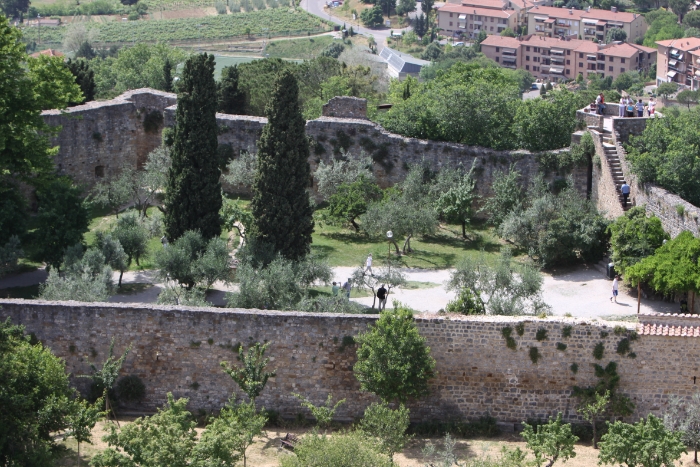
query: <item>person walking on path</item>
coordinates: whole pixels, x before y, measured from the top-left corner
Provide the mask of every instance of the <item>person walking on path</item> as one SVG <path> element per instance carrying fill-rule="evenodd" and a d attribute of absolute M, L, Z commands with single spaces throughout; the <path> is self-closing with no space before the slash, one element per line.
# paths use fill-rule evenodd
<path fill-rule="evenodd" d="M 348 280 L 343 284 L 342 288 L 344 292 L 346 298 L 348 301 L 350 297 L 351 287 L 351 280 L 349 277 Z"/>
<path fill-rule="evenodd" d="M 619 275 L 616 275 L 613 281 L 612 286 L 612 295 L 610 298 L 611 303 L 614 299 L 614 303 L 617 303 L 617 298 L 619 291 Z"/>
<path fill-rule="evenodd" d="M 332 285 L 332 295 L 337 298 L 340 288 L 336 282 L 333 282 Z"/>
<path fill-rule="evenodd" d="M 379 300 L 379 311 L 381 311 L 385 309 L 387 298 L 387 290 L 384 285 L 385 284 L 381 284 L 380 288 L 377 291 L 377 297 Z"/>
<path fill-rule="evenodd" d="M 623 207 L 627 207 L 628 200 L 630 193 L 631 190 L 629 185 L 627 185 L 626 181 L 623 181 L 623 183 L 620 189 L 623 197 Z"/>
<path fill-rule="evenodd" d="M 372 277 L 373 277 L 372 264 L 373 258 L 371 253 L 367 256 L 365 268 L 365 273 L 369 272 Z"/>
<path fill-rule="evenodd" d="M 638 101 L 635 105 L 637 112 L 637 117 L 643 117 L 644 113 L 644 105 L 642 101 L 642 99 L 638 99 Z"/>

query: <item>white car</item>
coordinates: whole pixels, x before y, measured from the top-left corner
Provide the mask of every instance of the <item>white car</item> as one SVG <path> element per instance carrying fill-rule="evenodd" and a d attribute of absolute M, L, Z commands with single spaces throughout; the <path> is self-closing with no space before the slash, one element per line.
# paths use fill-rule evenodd
<path fill-rule="evenodd" d="M 453 43 L 453 46 L 463 46 L 466 44 L 463 42 L 457 42 Z"/>

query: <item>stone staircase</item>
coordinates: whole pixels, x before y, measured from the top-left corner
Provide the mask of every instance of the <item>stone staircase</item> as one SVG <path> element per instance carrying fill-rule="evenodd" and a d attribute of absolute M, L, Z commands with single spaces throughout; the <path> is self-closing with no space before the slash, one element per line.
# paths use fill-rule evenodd
<path fill-rule="evenodd" d="M 611 133 L 608 131 L 603 131 L 603 148 L 615 187 L 619 201 L 625 212 L 631 207 L 629 201 L 627 205 L 623 205 L 623 199 L 621 191 L 621 187 L 625 179 L 620 160 Z"/>

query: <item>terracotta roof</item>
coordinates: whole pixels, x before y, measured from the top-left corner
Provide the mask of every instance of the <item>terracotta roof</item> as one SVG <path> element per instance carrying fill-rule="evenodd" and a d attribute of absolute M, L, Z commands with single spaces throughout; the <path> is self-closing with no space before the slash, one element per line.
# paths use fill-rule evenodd
<path fill-rule="evenodd" d="M 633 57 L 641 51 L 627 43 L 623 43 L 621 44 L 610 44 L 603 48 L 601 52 L 608 56 L 625 57 L 623 58 Z"/>
<path fill-rule="evenodd" d="M 657 51 L 657 49 L 652 48 L 641 45 L 636 44 L 632 43 L 628 43 L 629 45 L 638 49 L 646 53 L 656 53 Z"/>
<path fill-rule="evenodd" d="M 64 56 L 64 54 L 56 50 L 52 49 L 47 49 L 31 54 L 30 56 L 34 58 L 38 58 L 40 55 L 44 55 L 52 57 L 60 57 Z"/>
<path fill-rule="evenodd" d="M 482 8 L 491 9 L 496 9 L 501 10 L 504 6 L 504 2 L 501 0 L 462 0 L 461 3 L 462 6 Z"/>
<path fill-rule="evenodd" d="M 686 51 L 690 51 L 700 47 L 700 38 L 690 37 L 692 38 L 675 39 L 659 41 L 656 41 L 656 44 L 667 47 L 681 50 Z"/>
<path fill-rule="evenodd" d="M 700 337 L 700 326 L 694 326 L 668 325 L 645 323 L 641 323 L 637 325 L 637 333 L 641 335 L 658 336 L 685 337 Z"/>
<path fill-rule="evenodd" d="M 480 44 L 483 45 L 501 47 L 514 48 L 518 48 L 522 42 L 515 38 L 511 37 L 506 37 L 495 35 L 490 35 Z"/>
<path fill-rule="evenodd" d="M 557 18 L 579 20 L 586 18 L 601 20 L 625 22 L 632 22 L 635 18 L 634 14 L 625 12 L 613 12 L 608 10 L 590 9 L 590 11 L 582 10 L 571 10 L 567 8 L 561 8 L 540 6 L 529 10 L 529 14 L 544 16 L 549 16 Z"/>
<path fill-rule="evenodd" d="M 470 14 L 484 16 L 495 17 L 508 18 L 515 12 L 512 10 L 498 10 L 483 8 L 467 7 L 460 5 L 450 4 L 446 4 L 438 9 L 439 12 L 453 12 L 463 14 Z"/>

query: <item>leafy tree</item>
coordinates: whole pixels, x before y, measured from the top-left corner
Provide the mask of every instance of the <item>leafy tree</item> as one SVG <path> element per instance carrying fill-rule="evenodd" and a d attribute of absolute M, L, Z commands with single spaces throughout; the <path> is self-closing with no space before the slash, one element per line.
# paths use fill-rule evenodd
<path fill-rule="evenodd" d="M 674 93 L 678 90 L 678 84 L 674 82 L 664 82 L 659 85 L 656 90 L 657 94 L 661 95 L 665 100 L 670 95 Z"/>
<path fill-rule="evenodd" d="M 103 439 L 109 444 L 108 448 L 93 457 L 91 465 L 95 467 L 122 467 L 126 466 L 159 467 L 165 465 L 176 467 L 185 467 L 191 465 L 192 453 L 195 447 L 197 434 L 195 430 L 196 422 L 192 420 L 192 416 L 186 409 L 187 399 L 174 400 L 172 394 L 168 393 L 168 401 L 165 408 L 160 408 L 154 416 L 138 418 L 132 423 L 126 425 L 119 430 L 113 425 L 108 426 L 110 432 Z"/>
<path fill-rule="evenodd" d="M 487 310 L 490 314 L 499 315 L 536 314 L 547 308 L 541 297 L 543 278 L 535 266 L 528 264 L 519 267 L 513 264 L 512 257 L 510 250 L 504 249 L 495 264 L 489 264 L 483 256 L 477 259 L 466 257 L 459 262 L 447 285 L 447 289 L 462 293 L 463 289 L 470 291 L 473 298 L 479 303 L 478 308 Z"/>
<path fill-rule="evenodd" d="M 40 285 L 40 297 L 45 300 L 71 300 L 88 302 L 107 301 L 113 289 L 112 278 L 112 269 L 105 262 L 105 257 L 99 250 L 92 248 L 83 254 L 83 247 L 79 244 L 67 249 L 62 269 L 65 271 L 59 274 L 58 268 L 52 268 L 46 281 Z"/>
<path fill-rule="evenodd" d="M 698 465 L 698 450 L 700 447 L 700 393 L 694 393 L 690 399 L 684 400 L 679 397 L 671 397 L 668 410 L 664 414 L 663 418 L 665 427 L 672 432 L 678 432 L 682 433 L 682 441 L 685 445 L 694 449 L 694 462 Z"/>
<path fill-rule="evenodd" d="M 264 411 L 257 413 L 254 401 L 247 403 L 230 401 L 207 427 L 194 450 L 194 458 L 202 463 L 198 465 L 207 465 L 225 467 L 235 467 L 242 457 L 244 467 L 247 465 L 247 449 L 253 442 L 255 437 L 260 435 L 267 419 Z"/>
<path fill-rule="evenodd" d="M 45 55 L 41 55 L 37 58 L 29 57 L 27 60 L 28 74 L 33 83 L 33 89 L 37 102 L 42 109 L 62 109 L 66 107 L 71 103 L 79 102 L 83 102 L 84 98 L 73 74 L 60 57 L 52 57 Z"/>
<path fill-rule="evenodd" d="M 592 425 L 592 429 L 593 435 L 592 440 L 593 448 L 597 450 L 597 421 L 607 412 L 610 401 L 610 391 L 606 390 L 604 394 L 595 393 L 595 400 L 585 400 L 578 406 L 577 411 L 586 421 Z"/>
<path fill-rule="evenodd" d="M 80 375 L 92 380 L 91 394 L 99 394 L 104 397 L 105 405 L 105 410 L 109 418 L 109 412 L 116 416 L 109 395 L 113 390 L 120 371 L 126 358 L 132 349 L 130 344 L 119 358 L 115 358 L 114 351 L 115 339 L 112 338 L 107 357 L 99 370 L 94 363 L 90 364 L 92 375 Z"/>
<path fill-rule="evenodd" d="M 564 463 L 569 459 L 577 456 L 573 446 L 579 438 L 571 433 L 571 425 L 562 423 L 562 416 L 559 412 L 555 420 L 550 419 L 548 423 L 541 425 L 537 425 L 536 432 L 530 424 L 523 423 L 524 428 L 521 436 L 526 440 L 528 448 L 533 451 L 536 466 L 541 467 L 546 461 L 546 467 L 551 467 L 560 457 Z"/>
<path fill-rule="evenodd" d="M 309 147 L 305 132 L 305 123 L 298 104 L 298 88 L 296 79 L 291 72 L 285 72 L 277 79 L 273 98 L 267 112 L 268 123 L 263 129 L 258 145 L 258 169 L 254 184 L 254 194 L 251 203 L 251 208 L 254 218 L 251 235 L 270 245 L 272 249 L 288 259 L 299 260 L 309 253 L 314 224 L 312 216 L 313 212 L 307 190 L 310 177 L 310 167 L 308 163 Z"/>
<path fill-rule="evenodd" d="M 241 151 L 239 157 L 233 159 L 226 165 L 226 172 L 224 176 L 224 180 L 238 189 L 243 190 L 251 188 L 256 177 L 258 161 L 256 154 L 248 151 Z"/>
<path fill-rule="evenodd" d="M 422 13 L 427 16 L 426 21 L 426 32 L 430 27 L 430 18 L 433 13 L 435 1 L 433 0 L 426 0 L 421 2 L 421 7 Z M 419 34 L 420 38 L 423 36 Z"/>
<path fill-rule="evenodd" d="M 624 464 L 629 467 L 639 466 L 654 467 L 671 466 L 687 450 L 682 442 L 682 432 L 672 432 L 665 428 L 661 419 L 649 414 L 646 420 L 642 419 L 637 424 L 629 424 L 619 421 L 612 424 L 608 423 L 608 431 L 603 435 L 600 444 L 599 462 L 608 464 Z"/>
<path fill-rule="evenodd" d="M 430 349 L 425 343 L 425 338 L 420 336 L 413 320 L 412 311 L 396 302 L 393 310 L 385 311 L 374 325 L 370 325 L 368 330 L 354 339 L 359 345 L 357 352 L 357 361 L 353 368 L 362 390 L 372 392 L 386 402 L 397 402 L 404 403 L 410 399 L 424 398 L 429 393 L 428 382 L 434 375 L 435 361 L 430 355 Z"/>
<path fill-rule="evenodd" d="M 96 87 L 94 77 L 94 73 L 86 60 L 80 59 L 73 60 L 69 59 L 66 63 L 67 67 L 73 75 L 83 95 L 83 101 L 70 103 L 75 105 L 94 100 Z"/>
<path fill-rule="evenodd" d="M 300 400 L 302 406 L 308 409 L 316 420 L 319 427 L 326 429 L 331 425 L 333 418 L 338 407 L 347 401 L 344 399 L 338 400 L 334 406 L 332 400 L 332 394 L 329 393 L 324 405 L 316 406 L 303 396 L 297 393 L 292 393 L 292 395 Z"/>
<path fill-rule="evenodd" d="M 700 154 L 700 146 L 689 143 L 697 140 L 697 127 L 700 123 L 700 111 L 694 109 L 678 115 L 665 115 L 666 118 L 650 120 L 642 135 L 631 138 L 627 148 L 632 171 L 639 177 L 642 183 L 654 183 L 678 195 L 687 201 L 698 206 L 700 202 L 700 166 L 697 161 Z"/>
<path fill-rule="evenodd" d="M 80 467 L 80 444 L 86 442 L 92 444 L 92 431 L 98 420 L 102 418 L 105 414 L 102 410 L 104 400 L 100 397 L 93 405 L 84 400 L 76 400 L 71 411 L 66 420 L 69 431 L 64 436 L 64 440 L 71 436 L 76 440 L 77 446 L 77 463 Z"/>
<path fill-rule="evenodd" d="M 649 12 L 645 14 L 645 18 L 649 26 L 645 34 L 643 44 L 646 46 L 654 46 L 656 41 L 683 37 L 683 29 L 678 23 L 678 16 L 667 9 L 662 8 Z"/>
<path fill-rule="evenodd" d="M 422 60 L 435 61 L 439 60 L 443 52 L 442 48 L 441 48 L 439 43 L 435 42 L 431 42 L 425 50 L 421 56 Z"/>
<path fill-rule="evenodd" d="M 244 353 L 243 346 L 239 346 L 238 351 L 238 359 L 242 365 L 241 367 L 233 367 L 227 361 L 221 362 L 222 369 L 236 382 L 243 392 L 247 395 L 254 406 L 255 399 L 260 395 L 270 377 L 275 377 L 276 371 L 269 372 L 265 371 L 270 359 L 264 355 L 271 343 L 261 344 L 257 342 L 249 347 L 247 353 Z"/>
<path fill-rule="evenodd" d="M 684 15 L 683 21 L 683 25 L 687 28 L 700 28 L 700 10 L 693 10 Z"/>
<path fill-rule="evenodd" d="M 610 237 L 610 245 L 612 252 L 611 259 L 615 264 L 617 270 L 624 274 L 628 267 L 653 254 L 655 250 L 661 246 L 665 240 L 671 239 L 664 230 L 660 220 L 656 216 L 647 217 L 644 207 L 634 207 L 626 212 L 609 225 L 608 230 Z"/>
<path fill-rule="evenodd" d="M 375 181 L 374 175 L 372 171 L 372 159 L 363 152 L 362 150 L 359 157 L 355 158 L 351 154 L 341 150 L 342 159 L 333 159 L 329 164 L 322 160 L 314 173 L 314 177 L 316 181 L 317 191 L 323 200 L 327 201 L 343 185 L 350 185 L 362 179 L 370 181 Z"/>
<path fill-rule="evenodd" d="M 171 245 L 158 251 L 155 261 L 159 271 L 159 275 L 162 279 L 175 281 L 189 290 L 196 286 L 207 290 L 216 280 L 228 281 L 229 269 L 228 263 L 229 257 L 225 241 L 219 238 L 212 238 L 207 242 L 198 231 L 187 231 Z"/>
<path fill-rule="evenodd" d="M 280 460 L 280 467 L 325 467 L 332 466 L 355 467 L 390 467 L 394 465 L 386 456 L 379 452 L 375 444 L 368 441 L 359 432 L 350 432 L 331 436 L 312 434 L 305 436 L 295 447 L 294 456 L 282 456 Z"/>
<path fill-rule="evenodd" d="M 14 183 L 7 177 L 0 177 L 0 246 L 6 245 L 12 237 L 24 237 L 27 231 L 28 213 L 26 200 L 20 190 L 18 185 Z"/>
<path fill-rule="evenodd" d="M 522 203 L 523 191 L 518 181 L 521 174 L 512 164 L 508 172 L 499 171 L 494 174 L 492 184 L 493 196 L 487 198 L 480 212 L 485 212 L 489 214 L 489 222 L 497 227 L 501 225 L 511 211 L 519 210 Z"/>
<path fill-rule="evenodd" d="M 515 136 L 518 142 L 518 146 L 533 151 L 543 151 L 567 147 L 570 143 L 570 136 L 576 125 L 576 111 L 575 96 L 567 91 L 548 92 L 546 99 L 532 99 L 524 101 L 516 110 L 514 122 L 514 128 Z"/>
<path fill-rule="evenodd" d="M 697 262 L 700 258 L 700 239 L 695 238 L 690 231 L 683 231 L 673 239 L 668 241 L 657 249 L 654 254 L 643 259 L 626 270 L 627 279 L 632 283 L 643 282 L 647 283 L 655 290 L 665 295 L 670 295 L 692 291 L 696 294 L 700 289 L 700 266 Z"/>
<path fill-rule="evenodd" d="M 237 115 L 245 115 L 245 93 L 239 87 L 239 77 L 238 66 L 233 66 L 225 67 L 222 71 L 221 79 L 217 85 L 218 101 L 218 111 L 223 113 Z"/>
<path fill-rule="evenodd" d="M 69 85 L 65 79 L 68 72 L 61 62 L 40 60 L 31 62 L 31 71 L 25 53 L 25 45 L 21 40 L 20 30 L 10 25 L 7 17 L 0 14 L 0 54 L 3 58 L 0 62 L 0 94 L 3 98 L 3 110 L 0 115 L 0 176 L 6 177 L 11 174 L 14 179 L 34 183 L 37 175 L 48 174 L 55 170 L 51 157 L 58 149 L 50 147 L 49 138 L 54 131 L 44 123 L 41 112 L 49 102 L 54 107 L 63 107 L 81 92 L 76 84 Z M 16 8 L 11 0 L 1 6 L 12 11 Z M 60 95 L 60 91 L 69 92 L 69 95 Z M 50 96 L 41 95 L 46 91 Z M 35 82 L 39 78 L 43 82 Z"/>
<path fill-rule="evenodd" d="M 512 29 L 507 27 L 502 32 L 501 30 L 500 36 L 505 37 L 516 37 L 515 33 Z"/>
<path fill-rule="evenodd" d="M 428 20 L 426 16 L 424 10 L 420 16 L 415 17 L 413 25 L 413 29 L 416 35 L 421 38 L 426 34 L 428 27 Z"/>
<path fill-rule="evenodd" d="M 29 0 L 2 0 L 0 3 L 0 10 L 9 18 L 21 17 L 22 15 L 26 14 L 29 8 L 30 2 Z"/>
<path fill-rule="evenodd" d="M 480 30 L 479 34 L 478 34 L 472 47 L 474 47 L 477 52 L 481 52 L 480 44 L 488 37 L 488 35 L 485 30 Z"/>
<path fill-rule="evenodd" d="M 244 253 L 240 259 L 236 273 L 236 280 L 239 284 L 239 292 L 228 294 L 227 299 L 228 307 L 271 309 L 283 310 L 290 309 L 296 309 L 297 304 L 308 296 L 308 288 L 315 282 L 319 281 L 327 284 L 332 278 L 332 272 L 327 264 L 319 261 L 312 255 L 307 256 L 303 261 L 291 261 L 279 256 L 271 259 L 265 258 L 259 262 L 252 258 L 246 258 Z M 252 251 L 256 248 L 253 241 Z"/>
<path fill-rule="evenodd" d="M 366 27 L 371 28 L 381 26 L 383 23 L 382 9 L 381 5 L 378 4 L 373 7 L 365 9 L 361 12 L 360 17 L 361 20 Z"/>
<path fill-rule="evenodd" d="M 113 178 L 106 178 L 97 182 L 91 192 L 90 200 L 95 204 L 99 206 L 109 208 L 110 212 L 114 214 L 118 217 L 120 208 L 132 199 L 132 194 L 127 185 L 124 178 L 118 177 Z"/>
<path fill-rule="evenodd" d="M 161 305 L 177 305 L 197 307 L 208 307 L 212 305 L 206 301 L 205 290 L 198 288 L 189 289 L 178 286 L 179 285 L 166 284 L 165 287 L 158 296 L 157 303 Z"/>
<path fill-rule="evenodd" d="M 367 436 L 379 440 L 382 452 L 386 453 L 393 462 L 394 453 L 402 451 L 406 444 L 410 441 L 413 436 L 406 433 L 409 426 L 409 410 L 402 404 L 395 410 L 390 407 L 385 401 L 372 403 L 365 411 L 359 427 L 360 431 Z"/>
<path fill-rule="evenodd" d="M 607 31 L 605 41 L 607 44 L 618 41 L 623 42 L 627 41 L 627 34 L 624 29 L 618 28 L 612 28 Z"/>
<path fill-rule="evenodd" d="M 239 77 L 239 88 L 245 92 L 247 105 L 247 113 L 250 115 L 261 116 L 265 116 L 266 108 L 272 99 L 274 93 L 276 78 L 286 70 L 297 71 L 297 65 L 288 61 L 277 58 L 269 58 L 238 65 Z"/>
<path fill-rule="evenodd" d="M 480 315 L 486 313 L 485 305 L 478 294 L 464 287 L 459 293 L 458 297 L 454 300 L 450 301 L 445 308 L 448 313 L 455 313 L 467 315 Z"/>
<path fill-rule="evenodd" d="M 59 267 L 66 249 L 78 243 L 82 242 L 84 233 L 88 231 L 88 212 L 87 207 L 82 198 L 82 189 L 72 184 L 68 178 L 58 178 L 42 184 L 36 192 L 39 206 L 36 218 L 36 229 L 33 234 L 32 241 L 35 249 L 34 256 L 37 260 L 46 262 L 49 267 Z"/>
<path fill-rule="evenodd" d="M 71 398 L 74 392 L 70 386 L 64 360 L 54 356 L 49 349 L 40 344 L 31 345 L 29 336 L 25 335 L 23 327 L 14 325 L 8 320 L 0 323 L 0 404 L 3 408 L 0 412 L 0 464 L 7 466 L 34 465 L 50 465 L 52 461 L 54 442 L 53 434 L 67 425 L 67 416 L 72 410 Z"/>
<path fill-rule="evenodd" d="M 213 77 L 215 60 L 213 55 L 201 54 L 192 57 L 186 61 L 181 81 L 175 120 L 174 140 L 171 151 L 172 165 L 169 175 L 165 200 L 165 228 L 169 240 L 174 241 L 187 231 L 198 230 L 205 239 L 219 237 L 221 230 L 221 220 L 219 214 L 222 205 L 221 186 L 220 180 L 221 172 L 217 155 L 218 143 L 217 139 L 218 129 L 215 115 L 217 106 L 216 85 Z"/>
<path fill-rule="evenodd" d="M 399 0 L 398 5 L 396 8 L 396 11 L 398 15 L 402 16 L 406 15 L 411 12 L 416 11 L 416 0 Z"/>
<path fill-rule="evenodd" d="M 121 272 L 118 285 L 121 286 L 121 280 L 124 271 L 128 270 L 129 264 L 129 258 L 118 239 L 113 238 L 111 234 L 105 234 L 102 232 L 96 232 L 96 246 L 101 251 L 105 258 L 105 263 L 113 270 Z"/>
<path fill-rule="evenodd" d="M 676 99 L 680 104 L 686 104 L 689 110 L 691 103 L 697 103 L 699 98 L 699 92 L 686 89 L 681 91 L 677 94 Z"/>
<path fill-rule="evenodd" d="M 638 71 L 630 71 L 622 73 L 614 80 L 612 84 L 613 88 L 619 91 L 628 90 L 640 83 L 642 79 Z"/>
<path fill-rule="evenodd" d="M 350 184 L 343 184 L 339 186 L 336 192 L 329 199 L 329 216 L 341 222 L 349 222 L 358 233 L 360 231 L 360 227 L 355 220 L 365 213 L 369 204 L 381 198 L 381 191 L 375 182 L 364 176 L 360 176 L 358 180 Z"/>
<path fill-rule="evenodd" d="M 632 414 L 635 406 L 627 396 L 618 392 L 620 377 L 617 371 L 617 362 L 611 361 L 604 367 L 598 364 L 594 364 L 594 374 L 599 380 L 595 385 L 587 387 L 574 386 L 573 391 L 573 396 L 579 399 L 579 407 L 596 404 L 601 396 L 609 394 L 609 401 L 606 415 L 613 415 L 621 417 L 627 416 Z"/>
<path fill-rule="evenodd" d="M 173 63 L 167 56 L 163 64 L 163 86 L 162 90 L 166 92 L 173 92 L 173 79 L 172 72 L 175 67 Z"/>
<path fill-rule="evenodd" d="M 148 233 L 136 215 L 132 214 L 126 214 L 117 220 L 117 224 L 115 228 L 112 232 L 112 236 L 118 241 L 126 255 L 126 270 L 131 265 L 132 259 L 140 266 L 139 259 L 147 253 L 148 243 Z M 121 275 L 120 273 L 119 285 L 121 285 Z"/>
<path fill-rule="evenodd" d="M 685 14 L 690 10 L 690 6 L 694 3 L 690 0 L 669 0 L 668 3 L 670 8 L 678 17 L 679 23 L 682 23 Z"/>
<path fill-rule="evenodd" d="M 5 274 L 14 270 L 17 266 L 18 261 L 20 257 L 24 256 L 24 252 L 21 247 L 19 237 L 15 236 L 11 236 L 4 246 L 0 246 L 0 277 Z"/>
<path fill-rule="evenodd" d="M 382 260 L 382 266 L 378 268 L 376 274 L 370 275 L 365 272 L 364 263 L 352 272 L 352 284 L 359 289 L 369 289 L 373 295 L 373 299 L 372 310 L 376 306 L 377 292 L 381 284 L 387 289 L 387 296 L 390 294 L 392 289 L 400 287 L 406 284 L 406 275 L 399 269 L 400 262 L 394 259 Z"/>
<path fill-rule="evenodd" d="M 694 27 L 690 27 L 685 30 L 684 37 L 687 38 L 693 37 L 700 38 L 700 28 Z M 655 64 L 650 67 L 649 75 L 652 76 L 655 74 L 656 69 L 654 66 Z M 652 74 L 652 70 L 653 68 L 653 72 Z"/>

